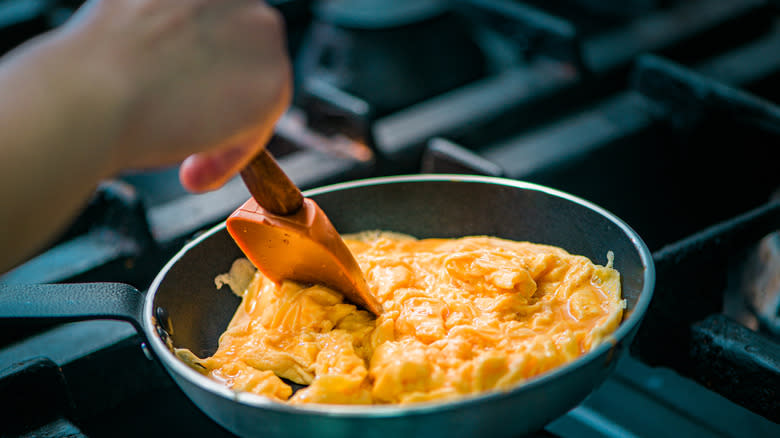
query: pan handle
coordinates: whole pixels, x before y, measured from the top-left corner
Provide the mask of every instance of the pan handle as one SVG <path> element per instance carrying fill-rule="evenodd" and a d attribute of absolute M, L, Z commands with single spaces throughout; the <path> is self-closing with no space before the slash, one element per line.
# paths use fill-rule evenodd
<path fill-rule="evenodd" d="M 144 301 L 144 295 L 132 286 L 120 283 L 82 283 L 78 284 L 0 284 L 0 321 L 8 322 L 19 321 L 37 321 L 54 323 L 101 319 L 112 319 L 130 322 L 142 338 L 146 338 L 142 325 L 142 313 Z"/>

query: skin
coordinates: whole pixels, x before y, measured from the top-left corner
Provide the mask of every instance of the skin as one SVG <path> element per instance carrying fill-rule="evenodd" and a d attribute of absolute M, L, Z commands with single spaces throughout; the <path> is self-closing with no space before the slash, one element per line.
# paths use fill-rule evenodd
<path fill-rule="evenodd" d="M 99 182 L 124 170 L 156 167 L 180 163 L 180 182 L 193 193 L 217 189 L 244 167 L 269 140 L 275 123 L 289 104 L 291 93 L 291 69 L 286 50 L 283 22 L 279 14 L 259 0 L 89 0 L 67 24 L 14 50 L 0 60 L 0 249 L 0 274 L 39 251 L 70 223 L 92 194 Z"/>

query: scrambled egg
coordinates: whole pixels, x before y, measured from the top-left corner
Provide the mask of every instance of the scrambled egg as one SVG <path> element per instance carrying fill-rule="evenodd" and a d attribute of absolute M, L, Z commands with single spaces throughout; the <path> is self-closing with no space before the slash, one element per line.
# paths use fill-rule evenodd
<path fill-rule="evenodd" d="M 372 292 L 386 311 L 380 318 L 344 302 L 342 294 L 320 285 L 306 285 L 288 281 L 278 286 L 258 273 L 246 259 L 236 261 L 230 273 L 217 278 L 217 285 L 228 284 L 243 299 L 212 357 L 201 360 L 185 350 L 176 350 L 180 357 L 235 390 L 252 392 L 290 403 L 372 404 L 407 403 L 446 399 L 492 390 L 504 390 L 572 360 L 593 348 L 619 325 L 625 305 L 620 296 L 620 280 L 609 253 L 607 266 L 597 266 L 585 257 L 572 255 L 557 247 L 485 237 L 419 240 L 396 234 L 371 232 L 344 238 L 360 265 Z M 306 386 L 294 393 L 283 379 Z"/>

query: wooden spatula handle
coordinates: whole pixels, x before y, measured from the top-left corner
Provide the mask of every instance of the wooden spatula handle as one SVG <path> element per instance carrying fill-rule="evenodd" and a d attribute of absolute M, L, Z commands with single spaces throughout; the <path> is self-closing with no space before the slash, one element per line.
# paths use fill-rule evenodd
<path fill-rule="evenodd" d="M 241 172 L 241 177 L 252 195 L 259 205 L 272 213 L 279 215 L 288 215 L 293 214 L 301 208 L 303 201 L 303 197 L 300 191 L 284 172 L 270 153 L 264 148 Z"/>

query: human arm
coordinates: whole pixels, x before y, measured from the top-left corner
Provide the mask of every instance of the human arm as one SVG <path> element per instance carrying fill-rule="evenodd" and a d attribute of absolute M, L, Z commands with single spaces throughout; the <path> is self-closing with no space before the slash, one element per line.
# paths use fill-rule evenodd
<path fill-rule="evenodd" d="M 41 248 L 69 223 L 95 189 L 98 182 L 124 169 L 145 168 L 176 163 L 186 158 L 180 169 L 181 182 L 191 191 L 202 191 L 219 187 L 246 164 L 267 143 L 275 122 L 289 104 L 291 82 L 282 22 L 277 13 L 258 0 L 179 0 L 172 2 L 153 0 L 90 0 L 68 23 L 12 52 L 0 62 L 0 249 L 0 273 Z"/>

